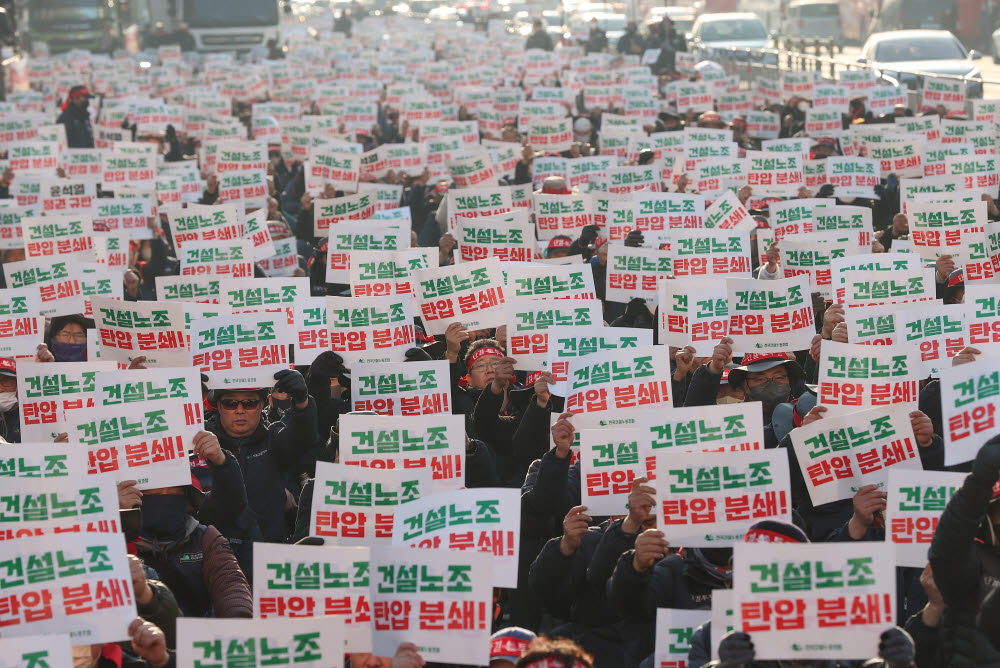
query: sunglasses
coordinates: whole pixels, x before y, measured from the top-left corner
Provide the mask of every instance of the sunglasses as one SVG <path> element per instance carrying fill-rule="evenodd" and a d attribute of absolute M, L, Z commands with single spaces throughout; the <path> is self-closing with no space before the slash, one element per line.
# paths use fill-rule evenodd
<path fill-rule="evenodd" d="M 261 403 L 261 399 L 249 399 L 243 400 L 227 399 L 219 400 L 219 405 L 224 409 L 230 411 L 236 410 L 238 406 L 242 405 L 243 409 L 247 411 L 253 410 L 259 407 Z"/>

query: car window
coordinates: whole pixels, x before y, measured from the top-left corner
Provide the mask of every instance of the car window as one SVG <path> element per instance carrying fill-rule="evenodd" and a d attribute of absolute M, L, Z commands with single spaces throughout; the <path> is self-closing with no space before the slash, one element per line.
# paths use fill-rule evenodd
<path fill-rule="evenodd" d="M 734 20 L 732 21 L 714 21 L 703 24 L 700 36 L 702 40 L 707 42 L 724 41 L 732 41 L 766 39 L 768 35 L 766 29 L 761 22 L 750 20 Z"/>
<path fill-rule="evenodd" d="M 897 39 L 880 42 L 875 49 L 875 60 L 881 62 L 898 62 L 928 60 L 966 59 L 967 55 L 962 47 L 952 38 L 947 36 L 942 38 Z"/>

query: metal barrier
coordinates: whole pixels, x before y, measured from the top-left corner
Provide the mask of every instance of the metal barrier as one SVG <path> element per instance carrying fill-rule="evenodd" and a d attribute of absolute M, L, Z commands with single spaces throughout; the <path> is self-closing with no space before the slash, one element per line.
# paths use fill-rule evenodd
<path fill-rule="evenodd" d="M 779 80 L 781 71 L 791 70 L 819 72 L 822 79 L 836 82 L 838 73 L 844 70 L 863 70 L 876 71 L 870 65 L 832 56 L 840 48 L 829 40 L 795 40 L 813 45 L 814 52 L 779 49 L 715 49 L 709 58 L 720 64 L 730 74 L 740 75 L 742 88 L 750 88 L 756 78 L 761 77 L 771 80 Z M 901 79 L 910 77 L 920 86 L 924 77 L 929 77 L 962 81 L 966 84 L 967 98 L 983 98 L 983 86 L 988 85 L 1000 86 L 1000 80 L 986 80 L 979 76 L 941 74 L 914 70 L 892 70 Z M 893 77 L 879 75 L 879 79 L 887 83 L 900 83 Z M 911 86 L 910 95 L 919 92 Z M 822 55 L 822 50 L 832 55 Z M 784 44 L 789 44 L 793 40 L 786 40 Z M 969 83 L 973 84 L 971 93 Z"/>

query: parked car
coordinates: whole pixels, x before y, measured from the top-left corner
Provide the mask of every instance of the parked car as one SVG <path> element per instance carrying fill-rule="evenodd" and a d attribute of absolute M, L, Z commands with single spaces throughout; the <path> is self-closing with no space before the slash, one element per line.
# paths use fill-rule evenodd
<path fill-rule="evenodd" d="M 922 87 L 922 77 L 914 72 L 930 74 L 967 77 L 966 96 L 971 98 L 982 97 L 983 86 L 981 72 L 973 61 L 983 56 L 977 51 L 968 51 L 951 32 L 944 30 L 902 30 L 872 34 L 862 48 L 858 61 L 872 67 L 878 76 L 891 83 L 906 83 L 911 90 Z"/>
<path fill-rule="evenodd" d="M 695 53 L 698 60 L 710 59 L 730 49 L 765 49 L 773 46 L 768 32 L 761 19 L 754 14 L 746 13 L 719 13 L 717 14 L 702 14 L 694 23 L 688 45 L 689 50 Z"/>

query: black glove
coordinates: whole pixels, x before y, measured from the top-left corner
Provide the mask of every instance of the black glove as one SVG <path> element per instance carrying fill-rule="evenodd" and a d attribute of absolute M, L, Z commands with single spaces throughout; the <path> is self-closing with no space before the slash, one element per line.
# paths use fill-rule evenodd
<path fill-rule="evenodd" d="M 914 659 L 915 651 L 913 639 L 904 630 L 898 627 L 893 627 L 880 634 L 879 651 L 879 656 L 888 664 L 889 668 L 905 668 L 911 665 Z"/>
<path fill-rule="evenodd" d="M 581 248 L 585 248 L 595 241 L 599 234 L 600 228 L 596 225 L 589 225 L 583 227 L 580 234 L 579 241 Z"/>
<path fill-rule="evenodd" d="M 1000 478 L 1000 436 L 995 436 L 981 447 L 972 465 L 972 474 L 980 483 L 992 487 Z"/>
<path fill-rule="evenodd" d="M 274 373 L 275 383 L 272 390 L 288 394 L 296 405 L 304 402 L 308 400 L 308 393 L 304 377 L 298 371 L 290 369 L 285 369 Z"/>
<path fill-rule="evenodd" d="M 641 231 L 637 230 L 632 230 L 625 238 L 623 243 L 627 247 L 637 248 L 642 246 L 644 242 L 644 238 Z"/>
<path fill-rule="evenodd" d="M 626 307 L 624 320 L 633 326 L 640 327 L 644 325 L 635 324 L 639 321 L 643 322 L 648 319 L 651 319 L 649 311 L 645 301 L 641 298 L 633 298 Z"/>
<path fill-rule="evenodd" d="M 755 649 L 750 636 L 744 632 L 734 631 L 723 637 L 718 648 L 718 655 L 721 668 L 753 663 L 755 657 Z"/>
<path fill-rule="evenodd" d="M 820 188 L 816 196 L 818 198 L 828 198 L 834 196 L 834 187 L 829 184 L 823 184 Z"/>
<path fill-rule="evenodd" d="M 432 361 L 432 359 L 428 353 L 424 349 L 417 347 L 409 348 L 404 354 L 406 362 L 415 362 Z"/>
<path fill-rule="evenodd" d="M 344 372 L 345 370 L 343 358 L 333 351 L 325 351 L 317 356 L 310 366 L 309 372 L 310 378 L 324 378 L 328 380 Z"/>

